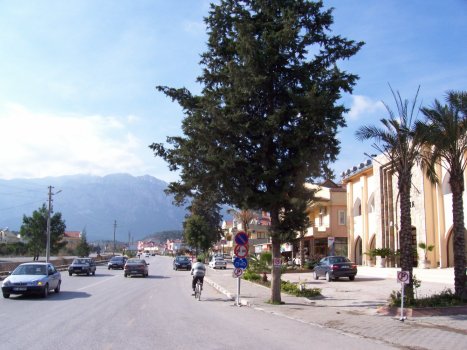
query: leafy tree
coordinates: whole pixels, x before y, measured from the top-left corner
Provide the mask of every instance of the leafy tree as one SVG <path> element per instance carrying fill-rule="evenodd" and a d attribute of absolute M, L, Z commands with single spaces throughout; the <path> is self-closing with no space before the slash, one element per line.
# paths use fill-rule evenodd
<path fill-rule="evenodd" d="M 417 106 L 418 89 L 414 99 L 410 104 L 408 100 L 403 100 L 398 92 L 396 93 L 391 89 L 397 108 L 397 114 L 386 104 L 385 105 L 390 117 L 381 119 L 384 128 L 373 126 L 364 126 L 357 130 L 356 135 L 357 139 L 361 140 L 374 139 L 373 147 L 379 152 L 385 155 L 389 161 L 390 171 L 397 176 L 397 186 L 400 198 L 400 257 L 402 270 L 409 272 L 410 278 L 409 284 L 406 287 L 408 301 L 413 300 L 413 260 L 412 237 L 411 208 L 410 202 L 412 181 L 412 169 L 416 162 L 420 160 L 422 142 L 416 130 L 417 122 L 416 116 L 419 109 Z"/>
<path fill-rule="evenodd" d="M 91 246 L 88 244 L 87 239 L 87 235 L 86 230 L 83 230 L 80 241 L 77 246 L 76 249 L 76 255 L 82 257 L 88 257 L 90 253 L 91 249 Z"/>
<path fill-rule="evenodd" d="M 184 239 L 190 246 L 195 248 L 195 255 L 198 256 L 199 251 L 205 251 L 209 249 L 211 245 L 211 241 L 209 238 L 209 231 L 210 227 L 208 223 L 204 219 L 204 218 L 198 215 L 191 215 L 185 220 L 184 225 Z"/>
<path fill-rule="evenodd" d="M 337 104 L 342 92 L 351 92 L 358 76 L 339 70 L 336 62 L 353 56 L 363 44 L 331 35 L 330 28 L 333 22 L 332 9 L 325 10 L 321 1 L 293 0 L 221 0 L 218 5 L 212 4 L 206 21 L 209 36 L 207 51 L 201 55 L 201 63 L 204 67 L 203 74 L 197 79 L 204 87 L 197 97 L 187 90 L 158 86 L 158 90 L 163 92 L 181 105 L 186 115 L 182 125 L 184 136 L 166 138 L 172 148 L 156 143 L 149 146 L 156 154 L 167 161 L 171 170 L 180 170 L 180 181 L 172 182 L 168 189 L 178 200 L 197 193 L 219 192 L 223 202 L 236 207 L 268 211 L 271 216 L 271 229 L 273 257 L 280 258 L 280 244 L 291 240 L 295 235 L 294 219 L 288 218 L 295 206 L 292 201 L 308 179 L 330 173 L 328 165 L 335 160 L 339 151 L 338 128 L 346 126 L 343 114 L 346 110 L 343 105 Z M 274 268 L 272 272 L 271 302 L 280 302 L 280 269 Z"/>
<path fill-rule="evenodd" d="M 33 260 L 38 260 L 41 252 L 45 252 L 47 243 L 47 223 L 48 211 L 44 203 L 42 207 L 34 211 L 31 217 L 23 216 L 23 223 L 20 229 L 21 236 L 28 242 L 28 247 L 33 256 Z M 50 219 L 50 250 L 52 254 L 55 254 L 67 244 L 62 240 L 66 227 L 65 223 L 62 219 L 61 213 L 57 212 Z"/>
<path fill-rule="evenodd" d="M 436 170 L 438 164 L 445 168 L 449 176 L 449 182 L 452 193 L 453 237 L 455 288 L 455 294 L 460 297 L 467 293 L 465 289 L 466 281 L 465 271 L 466 267 L 465 234 L 463 198 L 464 186 L 464 176 L 466 168 L 467 138 L 467 91 L 460 92 L 448 91 L 446 98 L 447 104 L 443 105 L 436 99 L 431 108 L 421 108 L 422 113 L 427 117 L 427 123 L 420 123 L 419 127 L 429 150 L 424 165 L 430 179 L 434 182 L 438 181 Z"/>

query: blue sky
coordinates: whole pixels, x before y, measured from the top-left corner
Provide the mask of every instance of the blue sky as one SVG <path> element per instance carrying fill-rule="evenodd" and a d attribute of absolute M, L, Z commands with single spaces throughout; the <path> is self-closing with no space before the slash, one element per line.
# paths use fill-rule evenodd
<path fill-rule="evenodd" d="M 32 0 L 0 1 L 0 178 L 32 178 L 76 174 L 103 175 L 120 172 L 129 173 L 136 176 L 148 174 L 166 181 L 176 180 L 178 174 L 169 172 L 163 160 L 155 158 L 147 146 L 153 142 L 164 142 L 166 137 L 179 135 L 183 115 L 178 105 L 154 89 L 156 85 L 186 87 L 195 92 L 201 90 L 195 79 L 201 72 L 199 61 L 207 39 L 203 18 L 208 14 L 209 1 L 203 0 L 100 0 L 38 1 Z M 333 33 L 367 44 L 349 61 L 342 62 L 341 67 L 360 76 L 353 94 L 343 96 L 343 101 L 350 111 L 346 116 L 348 126 L 339 133 L 342 151 L 333 167 L 337 175 L 343 171 L 366 160 L 363 152 L 374 153 L 369 142 L 361 143 L 354 138 L 355 130 L 362 125 L 375 124 L 388 115 L 381 102 L 394 106 L 388 83 L 405 98 L 412 99 L 419 84 L 421 88 L 419 98 L 423 105 L 430 105 L 435 98 L 443 99 L 446 90 L 467 90 L 467 0 L 461 0 L 388 0 L 384 1 L 364 0 L 324 1 L 325 7 L 335 6 Z"/>

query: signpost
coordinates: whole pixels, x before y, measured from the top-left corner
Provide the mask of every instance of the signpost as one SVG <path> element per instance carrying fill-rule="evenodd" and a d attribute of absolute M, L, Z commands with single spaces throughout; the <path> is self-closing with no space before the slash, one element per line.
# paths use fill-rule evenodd
<path fill-rule="evenodd" d="M 399 320 L 403 322 L 406 318 L 403 313 L 404 303 L 404 296 L 405 298 L 404 292 L 405 288 L 405 284 L 409 284 L 410 279 L 410 275 L 408 271 L 398 271 L 397 276 L 397 282 L 402 284 L 401 285 L 402 290 L 401 293 L 401 316 Z"/>
<path fill-rule="evenodd" d="M 234 263 L 235 268 L 233 272 L 233 277 L 237 277 L 237 306 L 240 306 L 240 278 L 243 274 L 244 269 L 246 269 L 248 265 L 248 261 L 247 258 L 249 250 L 248 245 L 248 237 L 247 233 L 243 231 L 239 231 L 235 236 L 234 239 L 237 245 L 235 246 L 234 251 L 235 256 Z"/>

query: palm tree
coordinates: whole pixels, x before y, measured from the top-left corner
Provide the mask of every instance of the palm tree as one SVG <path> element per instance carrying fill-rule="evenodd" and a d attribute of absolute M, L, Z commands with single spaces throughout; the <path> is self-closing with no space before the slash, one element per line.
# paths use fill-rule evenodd
<path fill-rule="evenodd" d="M 242 227 L 245 232 L 248 233 L 249 228 L 249 224 L 250 224 L 252 220 L 257 218 L 257 214 L 253 211 L 248 209 L 243 209 L 239 211 L 233 209 L 229 209 L 228 212 L 233 214 L 236 220 L 240 221 L 242 223 Z"/>
<path fill-rule="evenodd" d="M 425 159 L 424 166 L 430 179 L 434 182 L 438 181 L 435 166 L 439 164 L 444 168 L 449 175 L 449 182 L 452 193 L 453 237 L 455 288 L 455 294 L 461 298 L 465 292 L 465 271 L 466 267 L 465 248 L 465 234 L 463 201 L 464 183 L 464 173 L 466 169 L 467 135 L 467 92 L 448 91 L 446 98 L 447 105 L 442 105 L 437 99 L 431 108 L 421 108 L 422 113 L 427 117 L 427 123 L 420 123 L 419 128 L 429 150 Z"/>
<path fill-rule="evenodd" d="M 395 93 L 391 87 L 391 91 L 395 101 L 397 109 L 397 116 L 387 104 L 383 102 L 390 117 L 381 119 L 384 128 L 379 128 L 375 126 L 364 126 L 358 129 L 356 133 L 357 139 L 361 141 L 371 139 L 376 140 L 372 146 L 379 152 L 385 155 L 388 159 L 391 172 L 397 176 L 397 183 L 400 199 L 400 237 L 401 267 L 403 271 L 407 271 L 410 276 L 410 281 L 406 288 L 407 302 L 413 301 L 413 265 L 412 232 L 410 196 L 410 192 L 412 180 L 412 169 L 415 163 L 419 162 L 420 156 L 421 143 L 415 129 L 418 110 L 417 105 L 418 89 L 414 99 L 410 104 L 408 100 L 402 100 L 399 92 Z"/>

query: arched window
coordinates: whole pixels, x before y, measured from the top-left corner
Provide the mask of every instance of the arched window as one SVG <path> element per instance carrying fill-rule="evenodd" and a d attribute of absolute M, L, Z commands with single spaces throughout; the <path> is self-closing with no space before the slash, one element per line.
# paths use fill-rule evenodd
<path fill-rule="evenodd" d="M 368 211 L 369 213 L 373 213 L 375 210 L 375 203 L 374 194 L 373 192 L 370 196 L 368 203 Z"/>
<path fill-rule="evenodd" d="M 360 198 L 357 198 L 354 203 L 353 210 L 353 216 L 361 216 L 361 202 Z"/>

